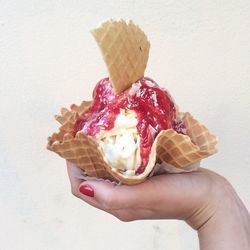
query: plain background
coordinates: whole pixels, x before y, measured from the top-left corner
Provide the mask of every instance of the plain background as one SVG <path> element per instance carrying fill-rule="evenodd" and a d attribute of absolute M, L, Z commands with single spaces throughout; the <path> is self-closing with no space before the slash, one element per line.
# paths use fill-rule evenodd
<path fill-rule="evenodd" d="M 79 103 L 84 99 L 90 99 L 92 90 L 98 80 L 107 75 L 105 66 L 98 48 L 89 30 L 99 24 L 103 19 L 118 18 L 133 19 L 147 34 L 151 43 L 150 55 L 146 75 L 152 77 L 162 86 L 170 90 L 181 110 L 189 111 L 220 138 L 218 154 L 202 162 L 202 165 L 223 175 L 231 182 L 249 209 L 250 205 L 250 111 L 250 0 L 211 0 L 174 1 L 170 0 L 152 1 L 143 0 L 110 1 L 61 0 L 56 1 L 46 0 L 24 0 L 20 1 L 6 0 L 0 2 L 0 171 L 0 227 L 1 249 L 7 250 L 26 249 L 46 250 L 85 249 L 133 250 L 138 249 L 153 250 L 168 249 L 198 249 L 197 234 L 181 221 L 143 221 L 124 223 L 111 216 L 93 208 L 72 196 L 63 159 L 45 149 L 47 136 L 56 131 L 58 126 L 53 117 L 63 105 L 67 107 L 72 103 Z"/>

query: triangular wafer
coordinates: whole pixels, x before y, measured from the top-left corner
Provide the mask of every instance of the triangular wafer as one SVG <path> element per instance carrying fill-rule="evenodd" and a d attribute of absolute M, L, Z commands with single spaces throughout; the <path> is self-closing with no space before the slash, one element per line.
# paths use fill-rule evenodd
<path fill-rule="evenodd" d="M 111 81 L 116 93 L 120 93 L 131 86 L 135 82 L 144 76 L 144 72 L 147 64 L 149 53 L 150 44 L 144 32 L 136 25 L 131 21 L 126 22 L 123 20 L 118 21 L 110 20 L 100 24 L 102 25 L 98 28 L 91 31 L 97 43 L 100 48 L 105 62 L 108 70 Z"/>

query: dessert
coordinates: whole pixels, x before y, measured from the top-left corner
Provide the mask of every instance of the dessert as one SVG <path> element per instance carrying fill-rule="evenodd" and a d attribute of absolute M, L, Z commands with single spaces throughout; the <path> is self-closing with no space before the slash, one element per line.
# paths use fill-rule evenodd
<path fill-rule="evenodd" d="M 168 91 L 159 87 L 157 83 L 150 78 L 143 76 L 147 63 L 150 44 L 144 32 L 131 21 L 127 22 L 122 20 L 118 21 L 108 20 L 92 32 L 100 48 L 110 76 L 102 79 L 97 84 L 93 92 L 93 100 L 89 102 L 83 101 L 80 106 L 73 104 L 70 110 L 63 108 L 60 115 L 55 117 L 61 124 L 60 130 L 48 138 L 48 149 L 57 153 L 64 158 L 74 163 L 83 170 L 85 175 L 118 181 L 127 184 L 136 184 L 142 182 L 152 174 L 156 163 L 165 162 L 175 167 L 184 169 L 194 163 L 216 152 L 217 138 L 209 133 L 209 131 L 188 113 L 180 113 Z"/>

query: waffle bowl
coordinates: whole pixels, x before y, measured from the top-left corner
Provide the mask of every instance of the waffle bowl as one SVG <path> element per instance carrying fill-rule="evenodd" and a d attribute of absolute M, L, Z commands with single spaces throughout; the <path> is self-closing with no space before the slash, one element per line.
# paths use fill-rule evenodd
<path fill-rule="evenodd" d="M 163 130 L 157 135 L 151 148 L 149 160 L 144 172 L 138 175 L 134 171 L 129 171 L 115 167 L 111 163 L 108 159 L 101 145 L 106 136 L 111 136 L 109 131 L 104 131 L 101 137 L 92 137 L 85 134 L 81 131 L 75 132 L 75 125 L 79 118 L 84 117 L 85 113 L 91 106 L 92 101 L 84 101 L 78 106 L 73 104 L 70 109 L 62 108 L 60 114 L 54 117 L 61 125 L 58 132 L 51 135 L 48 139 L 47 149 L 56 153 L 65 159 L 77 165 L 83 172 L 87 176 L 101 178 L 119 182 L 130 185 L 141 183 L 152 174 L 156 163 L 166 163 L 177 168 L 182 170 L 189 169 L 191 165 L 198 162 L 202 159 L 216 153 L 216 149 L 217 137 L 211 134 L 205 126 L 201 124 L 188 113 L 177 113 L 178 119 L 184 123 L 186 128 L 186 134 L 177 133 L 174 129 Z M 104 60 L 106 64 L 110 79 L 115 93 L 119 94 L 131 87 L 133 83 L 144 77 L 144 73 L 148 60 L 150 44 L 144 32 L 136 25 L 132 21 L 126 22 L 123 20 L 116 21 L 110 20 L 103 23 L 97 28 L 91 31 L 101 51 Z M 137 149 L 133 159 L 129 158 L 124 160 L 139 162 L 140 157 Z M 112 137 L 116 139 L 121 136 L 120 131 L 112 130 Z"/>
<path fill-rule="evenodd" d="M 148 164 L 144 172 L 139 175 L 132 175 L 111 166 L 108 162 L 103 152 L 96 139 L 86 135 L 80 131 L 74 135 L 73 125 L 80 115 L 84 115 L 84 112 L 89 108 L 89 102 L 82 102 L 80 106 L 75 105 L 73 109 L 69 110 L 63 108 L 60 115 L 55 117 L 61 125 L 59 132 L 54 134 L 48 138 L 48 143 L 47 148 L 61 156 L 63 158 L 75 164 L 84 171 L 84 175 L 106 179 L 123 183 L 129 185 L 137 184 L 143 182 L 150 175 L 154 168 L 156 162 L 165 162 L 173 166 L 184 170 L 193 164 L 217 152 L 215 146 L 217 142 L 217 137 L 209 133 L 208 129 L 192 117 L 190 113 L 182 113 L 181 116 L 187 130 L 187 135 L 179 134 L 174 129 L 162 130 L 157 136 L 152 146 Z M 119 134 L 114 134 L 111 136 L 119 136 Z"/>

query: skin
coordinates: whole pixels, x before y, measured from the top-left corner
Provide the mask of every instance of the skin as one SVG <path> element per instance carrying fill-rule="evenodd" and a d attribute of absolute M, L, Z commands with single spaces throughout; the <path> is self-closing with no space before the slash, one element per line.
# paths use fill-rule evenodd
<path fill-rule="evenodd" d="M 74 172 L 75 166 L 67 162 L 68 173 L 71 185 L 72 194 L 97 208 L 105 211 L 113 215 L 122 221 L 130 221 L 146 219 L 179 219 L 184 221 L 197 231 L 201 250 L 212 250 L 216 249 L 225 250 L 250 250 L 250 215 L 242 202 L 229 182 L 223 177 L 214 172 L 201 168 L 197 171 L 189 173 L 161 175 L 152 177 L 143 183 L 138 185 L 131 186 L 121 185 L 117 185 L 104 181 L 84 181 L 74 176 Z M 81 193 L 79 189 L 82 186 L 86 186 L 93 191 L 94 196 L 90 197 Z"/>

